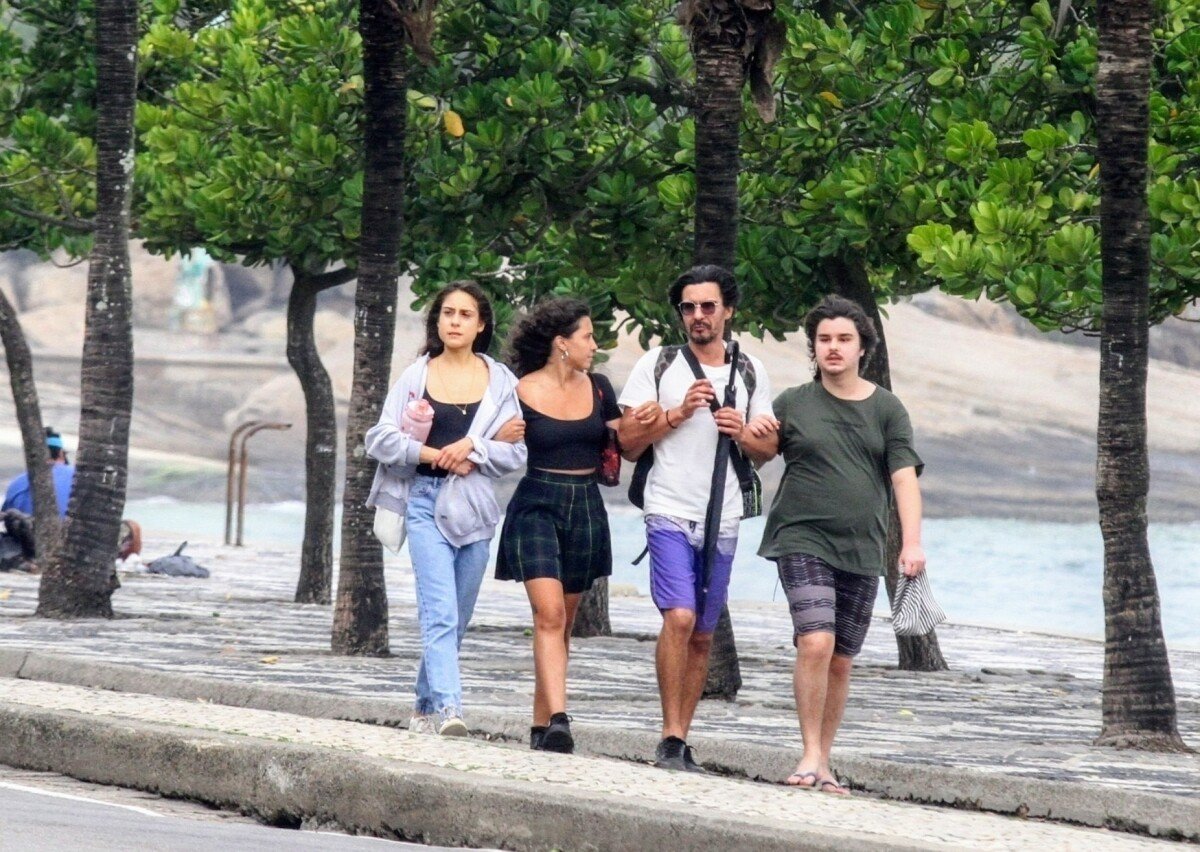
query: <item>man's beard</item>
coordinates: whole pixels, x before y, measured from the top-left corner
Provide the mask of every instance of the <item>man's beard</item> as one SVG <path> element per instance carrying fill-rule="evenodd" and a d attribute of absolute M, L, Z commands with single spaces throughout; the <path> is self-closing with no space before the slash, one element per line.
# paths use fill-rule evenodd
<path fill-rule="evenodd" d="M 689 339 L 694 342 L 701 345 L 706 345 L 717 339 L 717 333 L 711 326 L 699 329 L 694 325 L 689 332 Z"/>

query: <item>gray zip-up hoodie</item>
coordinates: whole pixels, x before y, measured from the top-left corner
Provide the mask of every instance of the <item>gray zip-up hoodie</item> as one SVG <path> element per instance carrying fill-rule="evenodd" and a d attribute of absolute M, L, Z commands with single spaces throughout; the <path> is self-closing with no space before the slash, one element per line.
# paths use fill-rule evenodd
<path fill-rule="evenodd" d="M 489 368 L 489 386 L 467 432 L 475 448 L 468 457 L 477 468 L 466 476 L 450 474 L 439 492 L 435 506 L 435 518 L 439 530 L 449 543 L 456 547 L 491 538 L 500 519 L 500 512 L 491 480 L 526 465 L 527 451 L 524 442 L 510 443 L 493 440 L 494 435 L 507 421 L 522 415 L 516 389 L 517 379 L 508 368 L 486 355 L 480 355 Z M 422 445 L 400 430 L 402 411 L 407 402 L 424 396 L 430 358 L 425 354 L 406 369 L 387 396 L 379 423 L 365 434 L 365 447 L 368 454 L 379 462 L 367 506 L 385 508 L 404 516 Z"/>

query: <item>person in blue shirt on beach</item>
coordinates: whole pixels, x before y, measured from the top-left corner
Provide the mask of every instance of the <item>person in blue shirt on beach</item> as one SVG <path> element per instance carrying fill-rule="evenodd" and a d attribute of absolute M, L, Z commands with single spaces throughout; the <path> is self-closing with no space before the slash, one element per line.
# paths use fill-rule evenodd
<path fill-rule="evenodd" d="M 59 514 L 65 517 L 74 481 L 75 469 L 69 462 L 61 435 L 50 428 L 46 428 L 46 442 L 49 455 L 48 462 L 51 466 Z M 1 510 L 5 511 L 14 509 L 32 517 L 34 513 L 32 489 L 28 474 L 24 472 L 12 480 L 7 488 Z"/>

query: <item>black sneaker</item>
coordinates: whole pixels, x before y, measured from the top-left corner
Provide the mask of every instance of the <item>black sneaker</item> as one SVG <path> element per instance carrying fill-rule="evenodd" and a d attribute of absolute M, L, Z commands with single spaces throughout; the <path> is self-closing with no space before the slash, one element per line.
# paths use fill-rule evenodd
<path fill-rule="evenodd" d="M 570 728 L 570 720 L 566 713 L 556 713 L 551 716 L 549 723 L 540 741 L 540 750 L 568 754 L 573 753 L 574 743 Z"/>
<path fill-rule="evenodd" d="M 531 750 L 540 750 L 542 746 L 542 742 L 547 729 L 546 726 L 531 726 L 530 733 L 530 746 Z"/>
<path fill-rule="evenodd" d="M 708 771 L 695 761 L 692 746 L 684 744 L 683 759 L 685 771 L 704 774 Z"/>
<path fill-rule="evenodd" d="M 686 747 L 685 741 L 674 736 L 662 739 L 656 749 L 654 766 L 660 768 L 685 771 L 687 768 L 684 756 Z"/>

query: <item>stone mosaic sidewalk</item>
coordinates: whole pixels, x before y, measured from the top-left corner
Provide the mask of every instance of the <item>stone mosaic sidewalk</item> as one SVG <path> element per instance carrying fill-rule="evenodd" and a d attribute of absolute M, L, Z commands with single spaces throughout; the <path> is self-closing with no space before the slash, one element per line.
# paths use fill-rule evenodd
<path fill-rule="evenodd" d="M 841 754 L 1055 781 L 1080 781 L 1124 789 L 1192 797 L 1200 788 L 1200 762 L 1196 757 L 1122 752 L 1089 746 L 1099 727 L 1102 646 L 1087 640 L 951 625 L 939 628 L 939 641 L 953 671 L 931 675 L 896 671 L 894 642 L 887 622 L 875 623 L 859 661 L 838 748 Z M 0 575 L 0 647 L 45 651 L 175 673 L 274 685 L 344 696 L 392 697 L 407 705 L 418 646 L 411 572 L 397 560 L 388 563 L 391 659 L 340 658 L 329 653 L 330 608 L 291 604 L 298 562 L 295 552 L 227 548 L 195 541 L 188 552 L 214 572 L 208 581 L 138 575 L 127 576 L 113 600 L 120 617 L 107 621 L 51 622 L 32 618 L 38 578 L 14 574 Z M 790 624 L 783 604 L 734 603 L 731 607 L 745 684 L 736 703 L 703 701 L 694 730 L 699 735 L 779 746 L 779 772 L 785 776 L 799 748 L 791 691 Z M 653 640 L 660 619 L 648 598 L 617 596 L 609 603 L 615 637 L 577 641 L 572 650 L 569 710 L 577 721 L 632 730 L 656 731 L 659 713 L 653 663 Z M 519 586 L 487 580 L 462 652 L 466 710 L 527 714 L 533 685 L 528 604 Z M 1200 653 L 1175 651 L 1172 656 L 1181 732 L 1193 745 L 1200 744 Z M 168 552 L 170 543 L 150 540 L 146 553 Z"/>
<path fill-rule="evenodd" d="M 679 843 L 696 849 L 709 821 L 749 825 L 786 836 L 825 837 L 822 848 L 862 848 L 867 842 L 893 848 L 1098 850 L 1152 848 L 1163 843 L 1102 830 L 879 801 L 866 797 L 843 797 L 710 776 L 666 772 L 636 763 L 538 752 L 478 741 L 424 736 L 377 726 L 304 717 L 273 712 L 11 679 L 0 679 L 0 712 L 64 711 L 112 723 L 127 731 L 141 722 L 153 725 L 144 736 L 165 737 L 164 729 L 209 732 L 333 750 L 414 771 L 431 768 L 456 771 L 480 786 L 475 796 L 488 797 L 488 781 L 540 785 L 551 808 L 555 790 L 615 805 L 665 813 L 689 826 Z M 603 838 L 579 835 L 581 847 L 606 848 Z M 287 786 L 305 781 L 281 777 L 267 782 Z M 522 822 L 521 814 L 509 813 L 508 820 Z M 454 819 L 452 804 L 444 819 Z"/>

